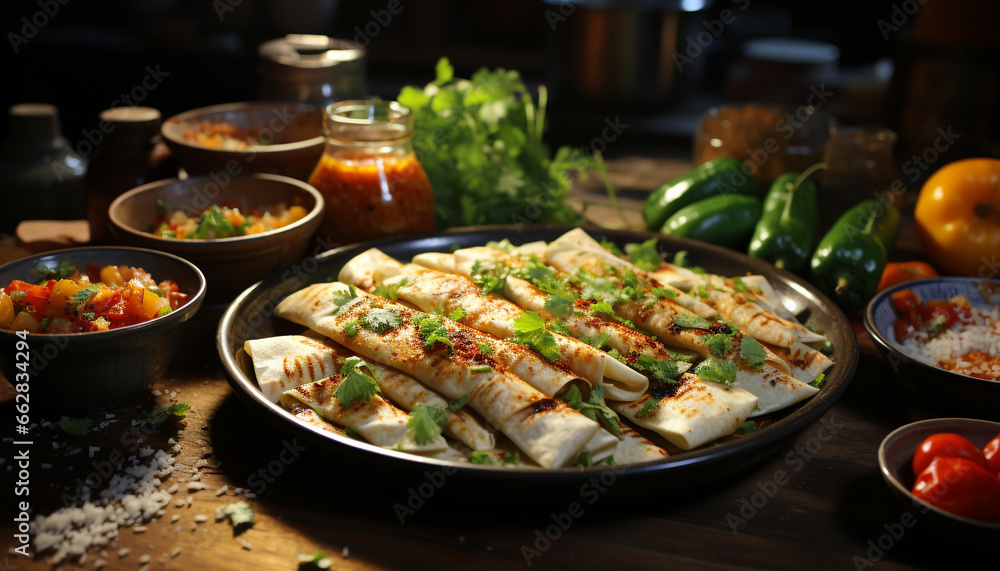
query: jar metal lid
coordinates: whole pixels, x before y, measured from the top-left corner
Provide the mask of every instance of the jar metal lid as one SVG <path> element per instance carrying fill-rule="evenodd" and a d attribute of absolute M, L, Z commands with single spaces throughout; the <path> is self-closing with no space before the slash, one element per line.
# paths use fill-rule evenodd
<path fill-rule="evenodd" d="M 346 40 L 320 35 L 290 34 L 284 37 L 263 43 L 258 51 L 263 63 L 276 69 L 305 70 L 321 70 L 341 66 L 362 65 L 366 55 L 365 49 L 356 43 Z"/>

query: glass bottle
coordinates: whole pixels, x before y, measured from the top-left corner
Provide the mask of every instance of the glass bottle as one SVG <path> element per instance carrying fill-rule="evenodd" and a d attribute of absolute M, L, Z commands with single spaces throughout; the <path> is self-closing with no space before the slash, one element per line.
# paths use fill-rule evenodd
<path fill-rule="evenodd" d="M 108 209 L 112 201 L 126 191 L 149 182 L 177 176 L 178 166 L 168 147 L 162 142 L 160 134 L 161 114 L 157 109 L 146 107 L 128 107 L 124 106 L 105 110 L 100 113 L 100 131 L 103 137 L 93 154 L 85 181 L 87 219 L 89 224 L 92 244 L 108 244 L 114 242 L 109 225 Z"/>
<path fill-rule="evenodd" d="M 71 148 L 68 140 L 62 135 L 57 106 L 41 103 L 22 103 L 9 108 L 9 131 L 0 155 L 0 195 L 4 203 L 0 211 L 0 233 L 13 233 L 19 222 L 28 219 L 78 219 L 83 217 L 83 180 L 88 163 L 86 159 Z"/>
<path fill-rule="evenodd" d="M 829 228 L 845 211 L 866 199 L 875 199 L 898 209 L 902 208 L 904 187 L 893 153 L 897 137 L 896 133 L 887 127 L 845 126 L 834 124 L 830 128 L 830 136 L 827 142 L 824 159 L 829 169 L 818 177 L 819 187 L 818 195 L 821 217 L 820 223 L 823 229 Z"/>
<path fill-rule="evenodd" d="M 434 229 L 434 195 L 430 183 L 413 150 L 413 117 L 410 110 L 396 102 L 376 100 L 350 100 L 328 105 L 324 114 L 324 151 L 308 182 L 322 194 L 326 202 L 325 221 L 319 232 L 335 242 L 344 244 L 397 235 L 428 232 Z"/>

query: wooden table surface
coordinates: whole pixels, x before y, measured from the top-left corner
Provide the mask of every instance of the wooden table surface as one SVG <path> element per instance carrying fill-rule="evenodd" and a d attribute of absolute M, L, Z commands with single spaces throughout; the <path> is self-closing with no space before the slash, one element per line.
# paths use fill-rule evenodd
<path fill-rule="evenodd" d="M 908 387 L 862 335 L 862 356 L 850 388 L 822 419 L 772 456 L 733 475 L 692 486 L 644 489 L 639 495 L 610 481 L 583 491 L 577 482 L 557 497 L 544 498 L 500 480 L 473 488 L 431 475 L 380 473 L 362 465 L 340 462 L 337 457 L 260 422 L 230 388 L 222 372 L 214 342 L 217 323 L 225 307 L 206 305 L 188 325 L 178 359 L 145 401 L 120 409 L 87 436 L 71 436 L 42 421 L 59 421 L 58 415 L 33 407 L 30 498 L 35 511 L 49 513 L 71 498 L 80 478 L 103 469 L 114 455 L 131 456 L 143 445 L 168 451 L 179 442 L 174 471 L 161 488 L 199 474 L 207 489 L 189 494 L 183 484 L 161 517 L 151 520 L 142 534 L 125 527 L 108 548 L 90 550 L 82 568 L 93 568 L 100 558 L 108 569 L 136 569 L 148 553 L 150 569 L 296 569 L 296 553 L 326 552 L 334 569 L 600 569 L 604 568 L 903 569 L 942 568 L 995 559 L 995 550 L 960 538 L 945 537 L 920 518 L 920 511 L 892 498 L 879 473 L 875 454 L 880 441 L 899 425 L 945 414 Z M 691 166 L 685 160 L 637 156 L 610 161 L 609 167 L 630 226 L 641 226 L 638 203 L 654 187 Z M 15 506 L 13 456 L 14 390 L 4 382 L 0 385 L 3 497 L 1 532 L 5 543 L 13 544 Z M 138 432 L 130 420 L 173 401 L 192 405 L 185 420 L 156 432 Z M 575 188 L 574 199 L 589 203 L 588 215 L 609 225 L 622 225 L 595 178 Z M 257 523 L 236 537 L 228 522 L 215 522 L 215 509 L 241 499 L 253 504 Z M 50 568 L 45 552 L 30 560 L 6 550 L 0 554 L 0 570 Z M 25 247 L 9 239 L 0 244 L 0 263 L 28 254 Z M 911 228 L 904 227 L 899 256 L 914 256 L 917 245 Z"/>

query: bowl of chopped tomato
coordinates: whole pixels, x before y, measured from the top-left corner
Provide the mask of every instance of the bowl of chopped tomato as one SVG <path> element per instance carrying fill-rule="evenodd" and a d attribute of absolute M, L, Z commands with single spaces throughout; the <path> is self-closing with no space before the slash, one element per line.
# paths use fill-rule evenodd
<path fill-rule="evenodd" d="M 322 108 L 302 103 L 276 102 L 235 102 L 191 110 L 168 118 L 161 124 L 161 135 L 186 172 L 190 175 L 256 173 L 278 174 L 302 180 L 307 180 L 322 154 L 324 141 L 322 135 L 323 117 Z"/>
<path fill-rule="evenodd" d="M 864 324 L 874 343 L 900 377 L 921 392 L 929 403 L 954 412 L 975 412 L 990 418 L 1000 418 L 1000 322 L 1000 280 L 965 277 L 940 277 L 899 283 L 879 292 L 868 304 L 864 317 Z"/>
<path fill-rule="evenodd" d="M 970 418 L 936 418 L 915 422 L 898 428 L 885 437 L 878 450 L 878 461 L 883 478 L 895 495 L 909 506 L 914 522 L 926 520 L 936 527 L 968 541 L 1000 537 L 1000 423 Z"/>
<path fill-rule="evenodd" d="M 117 407 L 138 397 L 163 376 L 179 342 L 183 325 L 197 313 L 206 295 L 206 277 L 192 263 L 171 254 L 135 248 L 95 247 L 64 250 L 23 258 L 0 267 L 0 374 L 30 403 L 70 411 L 91 411 Z"/>
<path fill-rule="evenodd" d="M 324 203 L 322 195 L 309 184 L 289 177 L 264 174 L 247 174 L 227 178 L 221 182 L 212 176 L 205 176 L 155 181 L 128 191 L 112 202 L 108 212 L 112 233 L 120 244 L 172 253 L 192 262 L 204 273 L 208 282 L 208 301 L 229 303 L 246 288 L 281 268 L 297 262 L 306 252 L 323 219 Z M 313 249 L 315 253 L 328 248 L 330 244 Z"/>

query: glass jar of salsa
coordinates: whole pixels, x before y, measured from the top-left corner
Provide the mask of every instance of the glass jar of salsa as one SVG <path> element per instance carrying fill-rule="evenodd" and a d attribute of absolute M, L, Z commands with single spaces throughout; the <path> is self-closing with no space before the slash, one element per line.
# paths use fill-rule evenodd
<path fill-rule="evenodd" d="M 430 183 L 413 150 L 413 116 L 409 109 L 395 102 L 375 100 L 348 100 L 326 106 L 324 120 L 325 151 L 308 181 L 323 195 L 326 202 L 325 220 L 320 232 L 340 244 L 358 242 L 395 235 L 428 232 L 434 228 L 434 195 Z"/>

